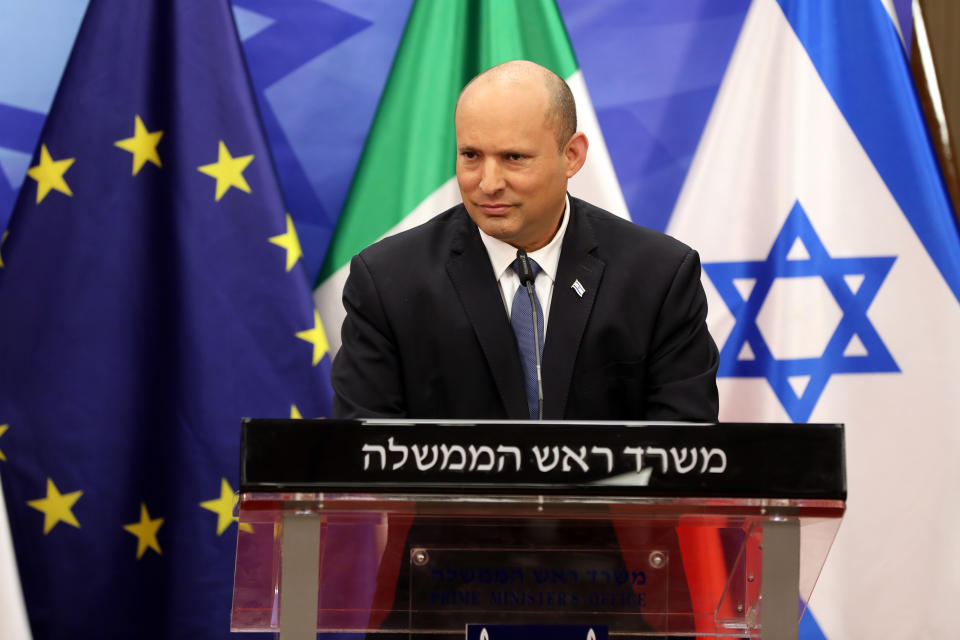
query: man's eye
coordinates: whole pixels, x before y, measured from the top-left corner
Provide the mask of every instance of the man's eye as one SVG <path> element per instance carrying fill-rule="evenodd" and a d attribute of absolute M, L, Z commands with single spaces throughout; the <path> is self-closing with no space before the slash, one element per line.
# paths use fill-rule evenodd
<path fill-rule="evenodd" d="M 525 156 L 521 154 L 508 154 L 508 159 L 515 162 L 525 159 Z"/>
<path fill-rule="evenodd" d="M 465 159 L 473 159 L 476 157 L 476 153 L 471 151 L 462 151 L 460 155 Z"/>

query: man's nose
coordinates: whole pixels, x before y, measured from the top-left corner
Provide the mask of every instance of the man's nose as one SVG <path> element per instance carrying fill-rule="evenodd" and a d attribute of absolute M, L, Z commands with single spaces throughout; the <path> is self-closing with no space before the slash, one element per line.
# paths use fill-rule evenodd
<path fill-rule="evenodd" d="M 493 158 L 487 158 L 483 163 L 481 170 L 481 178 L 479 186 L 482 192 L 486 194 L 493 194 L 503 189 L 505 185 L 503 174 L 498 162 Z"/>

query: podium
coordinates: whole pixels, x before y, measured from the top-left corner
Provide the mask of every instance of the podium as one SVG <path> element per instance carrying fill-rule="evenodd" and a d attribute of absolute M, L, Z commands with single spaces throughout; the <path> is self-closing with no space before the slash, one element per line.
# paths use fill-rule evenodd
<path fill-rule="evenodd" d="M 315 638 L 317 632 L 364 633 L 373 638 L 589 638 L 692 637 L 792 639 L 844 513 L 846 498 L 843 425 L 452 421 L 245 420 L 242 429 L 238 543 L 231 627 L 233 631 L 274 631 L 283 640 Z"/>

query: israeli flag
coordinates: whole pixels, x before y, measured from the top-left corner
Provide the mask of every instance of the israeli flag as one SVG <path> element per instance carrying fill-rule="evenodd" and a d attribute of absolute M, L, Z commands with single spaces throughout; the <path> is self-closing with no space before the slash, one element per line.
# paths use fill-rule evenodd
<path fill-rule="evenodd" d="M 811 610 L 826 638 L 944 638 L 956 635 L 954 596 L 960 586 L 960 445 L 958 380 L 960 376 L 960 245 L 958 233 L 924 125 L 895 22 L 879 0 L 754 0 L 667 231 L 700 250 L 710 308 L 709 326 L 722 352 L 718 381 L 722 421 L 841 422 L 847 424 L 848 510 L 811 601 Z"/>

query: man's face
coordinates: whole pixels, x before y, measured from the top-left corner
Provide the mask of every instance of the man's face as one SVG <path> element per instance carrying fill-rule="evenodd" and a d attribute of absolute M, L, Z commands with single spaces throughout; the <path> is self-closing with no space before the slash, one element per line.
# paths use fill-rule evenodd
<path fill-rule="evenodd" d="M 546 245 L 558 229 L 563 211 L 567 181 L 580 167 L 582 159 L 571 161 L 567 147 L 559 149 L 555 130 L 548 118 L 548 91 L 536 83 L 509 83 L 498 80 L 476 82 L 463 94 L 455 116 L 458 153 L 456 169 L 457 179 L 464 204 L 471 218 L 485 233 L 527 251 L 532 251 Z M 587 148 L 583 138 L 583 154 Z"/>

